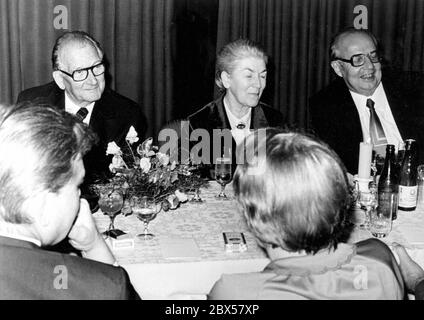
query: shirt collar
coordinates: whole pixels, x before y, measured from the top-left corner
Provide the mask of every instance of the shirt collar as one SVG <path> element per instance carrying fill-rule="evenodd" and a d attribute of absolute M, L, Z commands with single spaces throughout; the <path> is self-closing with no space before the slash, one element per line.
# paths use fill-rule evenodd
<path fill-rule="evenodd" d="M 375 102 L 382 99 L 385 96 L 384 89 L 381 81 L 379 84 L 372 95 L 370 96 L 361 95 L 361 94 L 349 90 L 354 101 L 356 105 L 364 106 L 365 108 L 367 99 L 371 99 Z M 377 108 L 379 104 L 376 104 L 375 107 Z"/>
<path fill-rule="evenodd" d="M 0 231 L 0 236 L 11 238 L 24 241 L 33 243 L 34 244 L 39 247 L 41 247 L 41 241 L 38 241 L 40 240 L 34 238 L 16 234 L 9 233 L 5 231 Z"/>
<path fill-rule="evenodd" d="M 311 274 L 318 274 L 332 269 L 336 269 L 345 264 L 349 263 L 354 255 L 356 254 L 356 246 L 351 244 L 339 243 L 336 250 L 331 250 L 325 249 L 318 251 L 315 255 L 310 254 L 279 259 L 272 261 L 265 269 L 265 271 L 277 273 L 279 274 L 303 276 Z"/>
<path fill-rule="evenodd" d="M 66 91 L 65 92 L 65 111 L 67 112 L 75 115 L 81 107 L 74 103 L 68 95 Z M 85 118 L 88 120 L 90 115 L 91 115 L 95 102 L 93 102 L 91 103 L 85 107 L 88 111 L 88 116 Z"/>
<path fill-rule="evenodd" d="M 230 109 L 226 104 L 224 98 L 224 105 L 227 115 L 229 121 L 232 129 L 238 129 L 237 126 L 237 125 L 241 123 L 245 125 L 245 127 L 244 129 L 240 129 L 238 130 L 250 129 L 251 111 L 253 109 L 249 108 L 248 113 L 241 118 L 237 118 L 231 111 Z"/>

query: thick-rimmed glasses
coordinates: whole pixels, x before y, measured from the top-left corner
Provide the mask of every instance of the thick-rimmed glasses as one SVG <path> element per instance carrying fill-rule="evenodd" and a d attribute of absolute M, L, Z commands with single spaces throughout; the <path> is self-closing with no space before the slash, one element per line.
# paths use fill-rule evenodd
<path fill-rule="evenodd" d="M 350 59 L 345 59 L 336 57 L 332 60 L 338 60 L 349 63 L 354 67 L 359 67 L 365 64 L 365 57 L 368 57 L 371 62 L 374 63 L 378 63 L 381 61 L 381 57 L 377 51 L 373 51 L 367 54 L 357 54 L 353 55 Z"/>
<path fill-rule="evenodd" d="M 69 76 L 76 82 L 84 81 L 88 76 L 90 69 L 94 76 L 99 76 L 105 72 L 105 66 L 103 62 L 101 62 L 93 66 L 76 70 L 75 71 L 71 73 L 73 74 L 67 72 L 60 69 L 57 70 L 60 71 L 65 74 Z"/>

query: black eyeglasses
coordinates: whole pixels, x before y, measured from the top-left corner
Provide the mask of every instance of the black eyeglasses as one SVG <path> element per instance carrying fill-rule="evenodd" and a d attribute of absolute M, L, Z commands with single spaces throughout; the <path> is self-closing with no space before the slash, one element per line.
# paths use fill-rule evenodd
<path fill-rule="evenodd" d="M 94 76 L 99 76 L 105 72 L 105 66 L 103 62 L 103 61 L 91 67 L 75 70 L 72 74 L 67 72 L 60 69 L 57 70 L 60 71 L 65 74 L 69 76 L 76 82 L 84 81 L 88 77 L 89 71 L 90 69 Z"/>
<path fill-rule="evenodd" d="M 365 57 L 368 57 L 372 63 L 378 63 L 381 61 L 381 57 L 377 51 L 373 51 L 367 54 L 358 54 L 354 55 L 349 59 L 344 59 L 336 57 L 332 60 L 338 60 L 349 63 L 353 66 L 355 67 L 359 67 L 365 64 Z"/>

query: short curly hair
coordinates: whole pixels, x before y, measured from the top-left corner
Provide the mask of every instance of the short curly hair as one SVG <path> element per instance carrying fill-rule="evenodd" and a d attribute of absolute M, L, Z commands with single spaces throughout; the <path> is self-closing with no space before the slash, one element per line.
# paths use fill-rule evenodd
<path fill-rule="evenodd" d="M 314 253 L 325 248 L 336 248 L 338 243 L 346 241 L 351 231 L 350 225 L 347 220 L 347 210 L 349 206 L 349 185 L 345 167 L 337 155 L 326 145 L 315 138 L 300 133 L 288 132 L 278 129 L 269 128 L 258 130 L 246 138 L 246 149 L 253 148 L 253 158 L 238 166 L 233 182 L 236 197 L 243 211 L 249 227 L 257 239 L 260 245 L 264 247 L 270 245 L 283 248 L 290 251 L 304 251 L 308 253 Z M 259 130 L 266 130 L 266 134 L 258 134 Z M 266 151 L 260 152 L 261 148 Z"/>

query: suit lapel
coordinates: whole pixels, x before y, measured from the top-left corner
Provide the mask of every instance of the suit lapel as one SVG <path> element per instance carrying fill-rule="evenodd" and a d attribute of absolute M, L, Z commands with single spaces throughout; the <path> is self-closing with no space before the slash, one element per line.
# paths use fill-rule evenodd
<path fill-rule="evenodd" d="M 407 115 L 407 104 L 396 88 L 393 87 L 389 81 L 383 82 L 383 84 L 386 95 L 389 105 L 391 111 L 397 127 L 403 139 L 408 135 L 408 130 L 409 126 L 408 122 L 404 120 Z"/>
<path fill-rule="evenodd" d="M 98 135 L 101 142 L 106 145 L 109 142 L 114 141 L 119 144 L 122 143 L 129 128 L 123 128 L 124 125 L 127 126 L 127 124 L 121 120 L 117 111 L 119 107 L 107 102 L 110 101 L 109 97 L 109 92 L 105 91 L 101 98 L 94 105 L 92 115 L 90 119 L 90 126 Z"/>
<path fill-rule="evenodd" d="M 214 111 L 213 113 L 212 124 L 211 128 L 226 129 L 230 129 L 231 131 L 231 126 L 227 116 L 223 102 L 223 96 L 218 100 L 217 101 L 216 106 Z"/>
<path fill-rule="evenodd" d="M 46 99 L 48 103 L 59 108 L 59 109 L 64 110 L 65 108 L 65 95 L 64 90 L 61 90 L 54 82 L 53 87 L 54 85 L 53 89 Z"/>
<path fill-rule="evenodd" d="M 250 129 L 254 129 L 265 128 L 269 126 L 269 123 L 265 115 L 263 108 L 262 108 L 259 103 L 258 107 L 252 108 L 251 121 Z"/>

